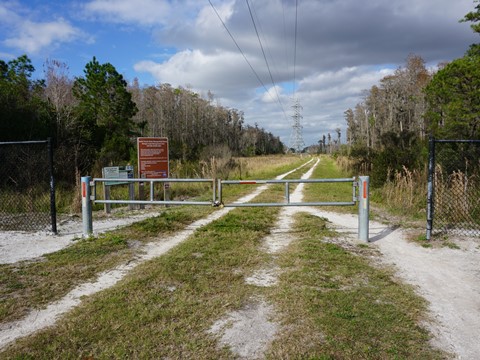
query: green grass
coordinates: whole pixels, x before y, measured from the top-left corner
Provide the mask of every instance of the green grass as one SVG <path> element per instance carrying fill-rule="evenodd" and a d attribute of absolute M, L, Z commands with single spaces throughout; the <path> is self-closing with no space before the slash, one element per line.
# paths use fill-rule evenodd
<path fill-rule="evenodd" d="M 280 311 L 280 318 L 285 331 L 274 341 L 267 358 L 329 359 L 346 358 L 392 359 L 410 358 L 427 359 L 443 358 L 444 354 L 432 349 L 428 342 L 430 337 L 428 333 L 418 325 L 426 310 L 424 301 L 416 295 L 410 287 L 398 283 L 394 280 L 391 272 L 372 267 L 364 257 L 371 255 L 372 250 L 364 244 L 359 244 L 350 252 L 338 245 L 328 242 L 328 238 L 335 236 L 328 228 L 328 223 L 323 219 L 306 214 L 297 214 L 295 233 L 299 240 L 292 244 L 289 249 L 280 256 L 278 263 L 282 269 L 279 286 L 271 291 L 270 297 Z"/>
<path fill-rule="evenodd" d="M 354 358 L 390 359 L 412 358 L 433 359 L 446 357 L 429 346 L 429 334 L 418 325 L 425 318 L 425 302 L 414 294 L 411 288 L 397 282 L 390 271 L 369 265 L 368 259 L 376 255 L 372 247 L 365 243 L 344 247 L 334 243 L 336 236 L 324 219 L 304 214 L 296 216 L 292 234 L 297 238 L 285 251 L 275 256 L 265 253 L 261 245 L 265 236 L 270 233 L 280 208 L 239 208 L 195 232 L 193 236 L 164 255 L 140 265 L 114 287 L 91 296 L 54 326 L 27 338 L 21 339 L 0 354 L 0 358 L 25 359 L 115 359 L 119 358 L 228 359 L 235 357 L 228 348 L 220 348 L 214 336 L 207 332 L 213 323 L 231 311 L 238 310 L 259 297 L 268 300 L 276 309 L 276 320 L 282 325 L 280 333 L 267 351 L 267 358 L 327 359 Z M 77 260 L 98 257 L 99 264 L 132 250 L 127 239 L 142 241 L 174 232 L 193 220 L 189 212 L 176 208 L 159 217 L 111 234 L 106 248 L 98 247 L 89 248 L 89 241 L 98 245 L 103 242 L 98 239 L 78 240 L 82 247 L 70 253 L 68 248 L 62 262 L 77 264 Z M 268 289 L 247 284 L 245 278 L 266 265 L 278 265 L 281 270 L 279 284 Z M 258 201 L 279 200 L 283 195 L 282 186 L 270 188 Z M 51 292 L 58 279 L 52 276 L 45 287 Z M 98 270 L 105 265 L 92 265 Z M 16 297 L 10 293 L 1 297 Z M 26 277 L 34 275 L 32 270 Z"/>
<path fill-rule="evenodd" d="M 289 165 L 284 164 L 277 166 L 270 166 L 266 162 L 262 168 L 259 168 L 259 172 L 250 174 L 249 178 L 245 177 L 244 179 L 259 180 L 270 180 L 281 174 L 285 173 L 299 167 L 309 161 L 310 158 L 292 158 L 293 162 Z M 250 193 L 262 185 L 234 185 L 226 184 L 228 185 L 223 185 L 222 198 L 223 203 L 230 203 L 242 196 Z M 296 175 L 298 179 L 308 168 L 308 167 L 304 167 L 287 177 L 291 179 Z M 283 190 L 282 185 L 277 185 L 272 187 L 278 191 Z M 265 201 L 270 201 L 270 199 L 266 199 Z"/>
<path fill-rule="evenodd" d="M 351 202 L 353 197 L 352 186 L 351 181 L 346 183 L 309 183 L 305 185 L 304 192 L 304 202 Z M 332 157 L 322 156 L 319 163 L 311 176 L 312 179 L 325 179 L 348 178 L 352 178 L 337 167 Z M 357 212 L 357 206 L 337 206 L 333 207 L 323 207 L 326 210 L 341 212 Z"/>
<path fill-rule="evenodd" d="M 244 276 L 262 263 L 266 256 L 259 248 L 260 241 L 267 235 L 279 209 L 236 209 L 220 220 L 210 224 L 197 231 L 193 237 L 172 250 L 166 255 L 138 266 L 130 275 L 117 286 L 89 298 L 84 304 L 53 328 L 45 330 L 30 338 L 18 341 L 13 348 L 1 355 L 8 358 L 29 358 L 41 359 L 64 358 L 184 358 L 207 359 L 234 358 L 228 349 L 219 349 L 214 337 L 207 333 L 208 328 L 227 311 L 240 308 L 255 294 L 255 288 L 245 285 Z"/>
<path fill-rule="evenodd" d="M 44 306 L 50 302 L 60 299 L 76 285 L 82 282 L 92 280 L 98 273 L 114 267 L 131 259 L 138 250 L 136 245 L 146 243 L 160 236 L 165 236 L 183 228 L 188 224 L 204 216 L 210 209 L 186 207 L 165 210 L 158 216 L 136 223 L 125 228 L 95 237 L 79 239 L 72 245 L 60 251 L 46 255 L 39 260 L 0 265 L 0 322 L 6 322 L 14 320 L 26 315 L 30 309 Z"/>
<path fill-rule="evenodd" d="M 185 228 L 189 224 L 216 210 L 210 207 L 196 206 L 181 206 L 183 207 L 160 208 L 161 213 L 157 216 L 131 225 L 121 230 L 96 237 L 85 239 L 79 239 L 72 245 L 58 252 L 47 255 L 39 260 L 0 265 L 0 323 L 12 321 L 23 317 L 32 309 L 40 308 L 64 296 L 79 283 L 92 280 L 98 273 L 126 262 L 135 256 L 139 245 L 161 238 Z M 289 167 L 284 164 L 278 166 L 266 164 L 261 170 L 261 177 L 273 178 L 278 174 L 293 169 L 307 160 L 294 158 L 294 162 Z M 227 199 L 231 200 L 253 190 L 248 186 L 236 186 L 225 191 Z M 277 188 L 277 194 L 282 193 Z"/>
<path fill-rule="evenodd" d="M 426 239 L 426 235 L 424 232 L 417 236 L 413 235 L 410 239 L 415 242 L 421 246 L 425 248 L 437 248 L 446 247 L 451 249 L 458 250 L 462 248 L 454 242 L 449 238 L 447 234 L 438 235 L 429 240 Z"/>

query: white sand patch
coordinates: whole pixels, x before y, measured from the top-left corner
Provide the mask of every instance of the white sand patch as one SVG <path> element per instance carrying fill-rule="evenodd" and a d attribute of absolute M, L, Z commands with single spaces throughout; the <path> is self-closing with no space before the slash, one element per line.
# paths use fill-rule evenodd
<path fill-rule="evenodd" d="M 264 245 L 268 253 L 276 253 L 282 250 L 290 244 L 294 239 L 290 233 L 293 223 L 294 214 L 302 210 L 297 207 L 285 207 L 281 209 L 277 222 L 271 231 L 271 234 L 264 239 Z M 290 196 L 290 202 L 302 202 L 303 198 L 303 193 L 304 183 L 300 183 L 295 189 Z M 315 168 L 319 164 L 319 159 L 313 165 L 300 179 L 306 179 L 310 178 Z"/>
<path fill-rule="evenodd" d="M 59 233 L 56 235 L 48 231 L 38 232 L 4 231 L 0 232 L 0 264 L 7 264 L 21 261 L 34 259 L 49 253 L 58 251 L 72 244 L 75 240 L 83 236 L 83 226 L 80 218 L 76 217 L 59 224 L 57 229 Z M 97 235 L 104 232 L 109 231 L 152 217 L 160 215 L 158 211 L 134 211 L 128 217 L 118 218 L 112 216 L 108 219 L 96 220 L 95 223 L 94 234 Z"/>
<path fill-rule="evenodd" d="M 270 269 L 261 269 L 257 271 L 251 276 L 246 278 L 245 281 L 248 284 L 263 287 L 267 287 L 272 286 L 277 284 L 278 279 L 278 275 L 281 268 L 275 267 Z"/>
<path fill-rule="evenodd" d="M 426 299 L 429 303 L 429 311 L 433 321 L 425 324 L 434 336 L 432 343 L 436 346 L 455 355 L 459 359 L 477 359 L 480 353 L 480 248 L 477 241 L 476 246 L 464 245 L 461 249 L 439 248 L 425 248 L 406 240 L 405 232 L 401 229 L 394 229 L 386 225 L 370 221 L 370 243 L 379 249 L 382 254 L 382 260 L 387 264 L 392 265 L 398 270 L 397 275 L 408 283 L 414 286 L 418 294 Z M 314 215 L 328 219 L 338 231 L 343 232 L 350 241 L 356 242 L 358 230 L 358 218 L 352 215 L 332 213 L 311 208 L 303 209 Z"/>
<path fill-rule="evenodd" d="M 245 308 L 230 313 L 225 317 L 214 323 L 208 332 L 220 336 L 220 344 L 224 346 L 228 346 L 236 355 L 243 359 L 255 359 L 262 358 L 265 350 L 274 337 L 278 329 L 278 325 L 270 319 L 274 314 L 273 307 L 263 301 L 248 304 Z"/>
<path fill-rule="evenodd" d="M 397 229 L 375 243 L 383 254 L 385 261 L 395 265 L 399 270 L 399 275 L 409 283 L 416 286 L 420 295 L 430 302 L 430 310 L 435 322 L 427 325 L 435 336 L 434 344 L 456 354 L 459 359 L 478 359 L 480 352 L 480 253 L 478 247 L 472 251 L 444 248 L 437 249 L 429 248 L 424 248 L 406 241 L 404 231 Z"/>

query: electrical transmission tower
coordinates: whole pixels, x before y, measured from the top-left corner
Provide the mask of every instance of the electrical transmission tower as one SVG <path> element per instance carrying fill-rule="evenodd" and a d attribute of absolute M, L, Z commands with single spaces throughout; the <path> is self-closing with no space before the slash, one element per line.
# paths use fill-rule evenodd
<path fill-rule="evenodd" d="M 292 107 L 293 109 L 293 114 L 292 116 L 293 120 L 293 124 L 291 137 L 290 142 L 290 148 L 293 148 L 296 153 L 301 153 L 305 145 L 304 143 L 302 131 L 303 127 L 301 124 L 301 120 L 303 117 L 301 113 L 303 109 L 298 100 L 298 99 L 294 98 Z"/>

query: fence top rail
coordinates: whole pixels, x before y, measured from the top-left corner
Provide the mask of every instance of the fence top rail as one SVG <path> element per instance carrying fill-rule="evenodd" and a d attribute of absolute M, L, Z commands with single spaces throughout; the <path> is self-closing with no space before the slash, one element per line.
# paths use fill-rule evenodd
<path fill-rule="evenodd" d="M 455 139 L 450 140 L 446 139 L 435 139 L 433 140 L 437 143 L 480 143 L 480 140 L 463 140 L 459 139 L 455 140 Z"/>
<path fill-rule="evenodd" d="M 48 142 L 48 140 L 40 140 L 36 141 L 20 141 L 4 142 L 0 142 L 0 145 L 15 145 L 32 144 L 47 144 Z"/>
<path fill-rule="evenodd" d="M 270 203 L 239 203 L 235 202 L 231 203 L 223 204 L 224 207 L 289 207 L 293 206 L 297 207 L 308 206 L 353 206 L 357 203 L 352 201 L 350 202 L 298 202 L 278 203 L 274 202 Z"/>
<path fill-rule="evenodd" d="M 158 178 L 154 179 L 150 178 L 99 178 L 93 178 L 92 181 L 95 182 L 125 182 L 123 183 L 132 182 L 132 183 L 139 182 L 193 182 L 213 182 L 216 180 L 212 179 L 187 179 L 165 178 Z"/>
<path fill-rule="evenodd" d="M 351 182 L 355 182 L 355 177 L 351 178 L 336 178 L 326 179 L 293 179 L 287 180 L 289 179 L 269 180 L 222 180 L 221 183 L 224 184 L 258 184 L 291 183 L 330 183 Z"/>

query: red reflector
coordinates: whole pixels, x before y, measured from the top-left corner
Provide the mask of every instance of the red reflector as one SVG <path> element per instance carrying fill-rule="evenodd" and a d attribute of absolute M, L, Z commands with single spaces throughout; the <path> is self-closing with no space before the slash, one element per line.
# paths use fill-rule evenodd
<path fill-rule="evenodd" d="M 363 183 L 363 198 L 366 199 L 367 197 L 367 183 L 365 180 Z"/>
<path fill-rule="evenodd" d="M 86 196 L 86 182 L 82 182 L 82 197 L 85 198 Z"/>
<path fill-rule="evenodd" d="M 256 184 L 256 182 L 254 181 L 241 181 L 240 184 Z"/>

